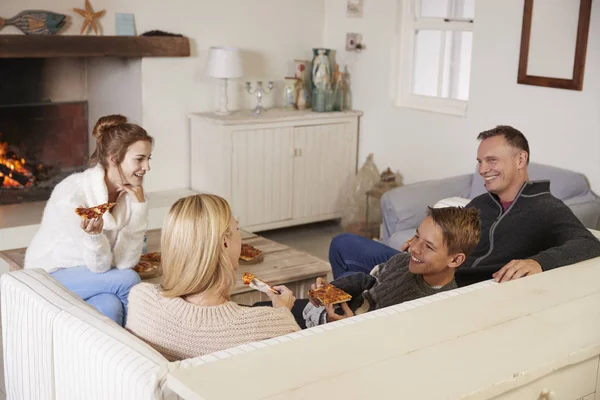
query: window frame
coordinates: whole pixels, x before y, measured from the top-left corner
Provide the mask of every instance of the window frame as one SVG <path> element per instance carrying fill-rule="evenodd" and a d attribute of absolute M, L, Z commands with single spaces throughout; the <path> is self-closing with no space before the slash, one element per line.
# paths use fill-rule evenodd
<path fill-rule="evenodd" d="M 439 113 L 465 117 L 467 113 L 468 100 L 461 100 L 450 98 L 443 98 L 439 96 L 426 96 L 412 93 L 413 79 L 414 50 L 415 32 L 419 29 L 431 30 L 473 32 L 474 28 L 474 19 L 466 19 L 419 18 L 416 10 L 420 10 L 421 0 L 398 0 L 399 6 L 397 37 L 397 74 L 394 104 L 399 107 L 411 108 Z M 440 48 L 441 66 L 443 62 L 445 55 L 445 46 L 441 44 Z M 439 71 L 439 76 L 443 76 L 443 72 Z"/>

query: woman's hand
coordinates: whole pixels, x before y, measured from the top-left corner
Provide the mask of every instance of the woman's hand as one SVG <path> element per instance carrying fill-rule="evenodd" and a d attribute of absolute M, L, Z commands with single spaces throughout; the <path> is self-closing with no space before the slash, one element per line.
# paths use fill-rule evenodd
<path fill-rule="evenodd" d="M 103 229 L 103 219 L 104 218 L 100 217 L 98 218 L 88 219 L 82 218 L 81 221 L 81 228 L 88 234 L 93 235 L 97 235 L 102 233 Z"/>
<path fill-rule="evenodd" d="M 134 187 L 130 185 L 121 185 L 117 190 L 119 193 L 124 192 L 128 193 L 131 197 L 132 197 L 133 201 L 141 203 L 145 202 L 145 198 L 143 188 L 142 186 L 138 186 Z"/>
<path fill-rule="evenodd" d="M 272 287 L 279 292 L 279 295 L 271 292 L 267 293 L 272 302 L 273 307 L 285 307 L 291 310 L 294 304 L 296 299 L 292 292 L 285 286 L 281 285 Z"/>

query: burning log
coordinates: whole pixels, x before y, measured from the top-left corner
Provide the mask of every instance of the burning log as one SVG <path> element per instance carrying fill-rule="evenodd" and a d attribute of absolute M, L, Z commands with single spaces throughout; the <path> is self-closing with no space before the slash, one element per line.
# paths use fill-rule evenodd
<path fill-rule="evenodd" d="M 21 173 L 17 172 L 2 164 L 0 164 L 0 173 L 1 173 L 6 176 L 24 186 L 29 182 L 29 178 L 25 175 Z"/>

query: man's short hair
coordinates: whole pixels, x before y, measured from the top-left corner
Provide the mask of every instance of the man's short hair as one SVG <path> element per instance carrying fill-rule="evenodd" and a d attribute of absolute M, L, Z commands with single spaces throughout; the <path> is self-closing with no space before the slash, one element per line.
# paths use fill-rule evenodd
<path fill-rule="evenodd" d="M 453 207 L 433 208 L 428 206 L 427 215 L 432 218 L 434 223 L 442 229 L 443 241 L 448 248 L 448 253 L 451 254 L 463 253 L 468 256 L 473 250 L 479 242 L 481 229 L 480 222 L 480 213 L 478 209 L 474 208 Z"/>
<path fill-rule="evenodd" d="M 526 138 L 523 133 L 516 129 L 510 126 L 506 125 L 499 125 L 492 129 L 484 131 L 478 134 L 477 140 L 483 140 L 492 137 L 496 136 L 503 135 L 508 144 L 517 149 L 526 152 L 528 156 L 527 160 L 527 164 L 529 164 L 530 156 L 529 144 Z"/>

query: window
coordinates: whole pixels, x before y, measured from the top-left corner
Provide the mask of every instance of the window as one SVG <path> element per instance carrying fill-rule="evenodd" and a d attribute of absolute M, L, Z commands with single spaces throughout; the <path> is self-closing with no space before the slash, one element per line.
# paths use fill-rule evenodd
<path fill-rule="evenodd" d="M 475 0 L 399 0 L 401 4 L 401 13 L 399 31 L 399 75 L 396 102 L 398 106 L 409 107 L 457 115 L 466 115 L 471 67 L 471 57 Z"/>

